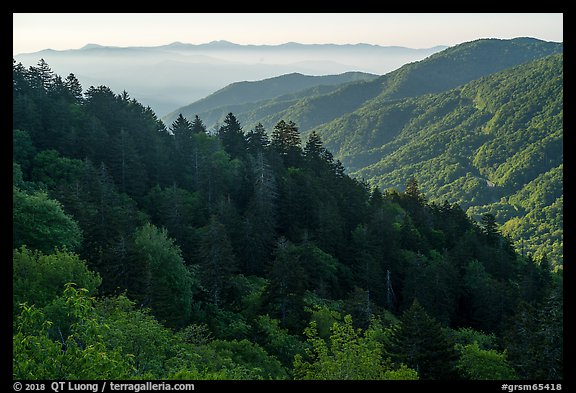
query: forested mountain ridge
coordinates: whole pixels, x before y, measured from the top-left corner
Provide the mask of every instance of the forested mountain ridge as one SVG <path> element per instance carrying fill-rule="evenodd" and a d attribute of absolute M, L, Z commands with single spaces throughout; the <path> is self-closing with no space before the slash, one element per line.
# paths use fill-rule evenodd
<path fill-rule="evenodd" d="M 495 217 L 487 213 L 476 223 L 457 204 L 429 202 L 412 177 L 402 190 L 381 191 L 348 175 L 315 132 L 302 141 L 297 124 L 287 119 L 278 122 L 269 133 L 261 125 L 247 131 L 231 112 L 213 136 L 198 117 L 191 122 L 180 116 L 167 129 L 154 113 L 124 92 L 116 94 L 104 85 L 83 90 L 74 74 L 61 78 L 43 61 L 32 68 L 13 63 L 13 379 L 22 379 L 402 379 L 563 379 L 562 271 L 554 271 L 547 259 L 518 254 L 496 224 Z"/>
<path fill-rule="evenodd" d="M 193 119 L 197 114 L 206 123 L 209 130 L 213 124 L 224 119 L 227 113 L 239 111 L 241 105 L 250 104 L 249 109 L 261 106 L 260 102 L 264 100 L 270 100 L 298 92 L 307 91 L 309 95 L 318 91 L 335 89 L 339 85 L 355 81 L 376 79 L 377 75 L 359 72 L 349 72 L 337 75 L 312 76 L 293 73 L 257 81 L 247 81 L 233 83 L 196 102 L 178 109 L 163 117 L 162 120 L 167 124 L 172 124 L 181 113 L 185 118 Z M 207 112 L 216 109 L 220 112 L 226 112 L 220 117 L 209 116 Z"/>
<path fill-rule="evenodd" d="M 409 177 L 417 174 L 421 187 L 430 199 L 455 201 L 473 214 L 490 213 L 495 215 L 507 234 L 511 236 L 517 247 L 539 255 L 546 254 L 557 263 L 562 264 L 562 221 L 563 179 L 562 174 L 563 152 L 563 55 L 557 54 L 507 69 L 446 92 L 401 100 L 376 102 L 329 124 L 314 129 L 354 176 L 360 177 L 381 188 L 400 188 Z"/>
<path fill-rule="evenodd" d="M 218 109 L 218 117 L 201 112 L 187 114 L 180 110 L 175 110 L 171 122 L 180 112 L 191 121 L 196 114 L 201 118 L 211 118 L 206 123 L 209 128 L 214 124 L 223 120 L 227 113 L 232 112 L 249 129 L 260 123 L 269 130 L 281 119 L 290 119 L 299 125 L 304 136 L 313 128 L 322 125 L 356 110 L 366 105 L 378 105 L 385 101 L 444 91 L 497 71 L 554 53 L 562 52 L 563 44 L 543 41 L 531 38 L 516 38 L 511 40 L 491 39 L 481 39 L 456 45 L 433 54 L 423 60 L 407 64 L 372 81 L 348 84 L 334 91 L 322 92 L 309 92 L 304 96 L 284 100 L 280 106 L 278 102 L 263 101 L 254 106 L 243 108 L 224 106 Z"/>

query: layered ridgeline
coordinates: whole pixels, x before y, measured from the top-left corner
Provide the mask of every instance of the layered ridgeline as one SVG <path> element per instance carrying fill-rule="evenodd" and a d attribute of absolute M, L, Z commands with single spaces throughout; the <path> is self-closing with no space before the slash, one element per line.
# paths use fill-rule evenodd
<path fill-rule="evenodd" d="M 458 203 L 472 214 L 491 213 L 495 215 L 504 232 L 512 238 L 520 251 L 546 255 L 557 263 L 562 262 L 563 142 L 563 55 L 557 54 L 505 70 L 446 92 L 395 101 L 375 101 L 355 112 L 316 129 L 355 177 L 361 177 L 382 188 L 399 187 L 411 176 L 417 177 L 426 195 L 432 199 L 445 199 Z"/>
<path fill-rule="evenodd" d="M 256 113 L 261 115 L 266 112 L 276 113 L 288 106 L 295 100 L 309 96 L 322 95 L 333 91 L 350 82 L 367 81 L 376 79 L 378 75 L 360 72 L 349 72 L 337 75 L 316 76 L 293 73 L 257 81 L 246 81 L 233 83 L 198 101 L 178 109 L 161 118 L 167 124 L 172 124 L 180 114 L 191 120 L 196 116 L 200 117 L 210 130 L 218 123 L 221 123 L 228 113 Z"/>
<path fill-rule="evenodd" d="M 422 59 L 447 47 L 443 46 L 421 49 L 363 44 L 348 45 L 287 43 L 279 45 L 240 45 L 225 41 L 214 41 L 209 43 L 196 45 L 177 42 L 171 44 L 152 47 L 115 47 L 89 44 L 80 49 L 60 50 L 47 49 L 39 52 L 15 55 L 15 60 L 26 66 L 34 66 L 43 58 L 59 75 L 76 74 L 82 86 L 105 85 L 116 91 L 127 90 L 145 106 L 151 106 L 157 115 L 162 116 L 177 108 L 204 97 L 234 82 L 248 80 L 255 81 L 295 72 L 310 75 L 340 74 L 350 71 L 358 71 L 381 75 L 396 69 L 407 63 Z"/>
<path fill-rule="evenodd" d="M 233 112 L 247 130 L 255 127 L 259 122 L 267 129 L 271 129 L 280 119 L 290 119 L 299 125 L 301 131 L 305 136 L 310 129 L 345 115 L 365 105 L 378 105 L 382 101 L 418 96 L 422 94 L 442 92 L 481 77 L 531 60 L 562 51 L 562 44 L 543 41 L 531 38 L 518 38 L 510 40 L 482 39 L 457 45 L 435 53 L 423 60 L 407 64 L 396 70 L 372 80 L 365 80 L 333 87 L 324 91 L 316 89 L 301 90 L 294 94 L 277 95 L 268 99 L 267 85 L 256 83 L 250 85 L 255 88 L 262 86 L 259 96 L 250 91 L 250 98 L 256 95 L 257 99 L 245 98 L 251 105 L 239 106 L 234 102 L 221 98 L 220 91 L 189 105 L 175 110 L 162 120 L 167 124 L 171 124 L 180 112 L 191 121 L 196 114 L 202 119 L 209 129 L 222 121 L 228 113 Z M 226 91 L 239 89 L 244 84 L 233 84 L 221 91 Z M 206 101 L 210 103 L 209 109 L 205 105 Z"/>
<path fill-rule="evenodd" d="M 562 259 L 562 153 L 562 57 L 552 57 L 541 63 L 531 61 L 562 52 L 563 44 L 518 37 L 512 40 L 482 39 L 455 46 L 375 79 L 344 84 L 326 92 L 309 90 L 244 105 L 226 105 L 197 113 L 210 127 L 220 122 L 229 111 L 235 114 L 246 130 L 253 129 L 259 122 L 269 131 L 280 119 L 293 119 L 304 136 L 314 130 L 320 135 L 327 146 L 352 174 L 382 188 L 402 187 L 411 176 L 417 177 L 425 194 L 430 198 L 456 202 L 473 214 L 492 212 L 520 250 L 547 256 L 560 264 Z M 486 77 L 502 70 L 507 71 L 491 78 Z M 459 87 L 474 81 L 463 90 Z M 527 67 L 511 68 L 523 64 Z"/>

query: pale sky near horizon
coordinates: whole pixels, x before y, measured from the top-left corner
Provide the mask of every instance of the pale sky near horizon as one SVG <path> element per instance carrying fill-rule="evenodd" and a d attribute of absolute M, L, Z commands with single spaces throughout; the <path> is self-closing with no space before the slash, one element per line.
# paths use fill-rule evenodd
<path fill-rule="evenodd" d="M 385 46 L 403 46 L 413 48 L 428 48 L 438 45 L 453 45 L 481 38 L 499 38 L 532 37 L 548 41 L 563 42 L 563 13 L 557 13 L 227 13 L 159 13 L 81 13 L 13 13 L 13 55 L 48 49 L 62 50 L 80 48 L 89 43 L 111 46 L 156 46 L 168 44 L 176 41 L 194 44 L 200 44 L 218 40 L 226 40 L 239 44 L 276 45 L 288 42 L 349 44 L 364 43 Z"/>

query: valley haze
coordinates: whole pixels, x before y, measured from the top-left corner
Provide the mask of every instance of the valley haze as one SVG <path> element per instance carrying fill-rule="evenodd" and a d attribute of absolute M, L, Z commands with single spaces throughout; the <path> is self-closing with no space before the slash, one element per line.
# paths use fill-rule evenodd
<path fill-rule="evenodd" d="M 150 106 L 159 117 L 163 116 L 180 107 L 194 102 L 234 82 L 259 80 L 291 73 L 299 73 L 313 76 L 341 74 L 347 72 L 359 72 L 383 75 L 400 67 L 405 64 L 421 60 L 448 47 L 441 45 L 423 49 L 416 49 L 398 46 L 383 46 L 367 44 L 302 44 L 291 42 L 279 45 L 241 45 L 221 40 L 198 45 L 175 42 L 167 45 L 157 46 L 122 47 L 88 44 L 79 49 L 59 50 L 46 49 L 38 52 L 17 54 L 14 59 L 26 66 L 36 65 L 40 59 L 44 59 L 55 73 L 62 75 L 75 74 L 84 89 L 94 86 L 106 85 L 116 92 L 126 91 L 144 105 Z"/>

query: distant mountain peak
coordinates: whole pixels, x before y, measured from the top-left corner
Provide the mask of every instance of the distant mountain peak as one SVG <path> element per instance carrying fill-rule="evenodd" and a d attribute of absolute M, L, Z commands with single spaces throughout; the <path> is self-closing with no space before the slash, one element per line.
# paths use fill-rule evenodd
<path fill-rule="evenodd" d="M 81 48 L 79 49 L 81 50 L 96 49 L 100 48 L 104 48 L 104 46 L 97 44 L 93 43 L 89 43 L 87 44 Z"/>
<path fill-rule="evenodd" d="M 225 47 L 238 46 L 238 44 L 233 43 L 229 41 L 223 40 L 214 40 L 216 41 L 212 41 L 205 45 L 221 47 Z"/>

